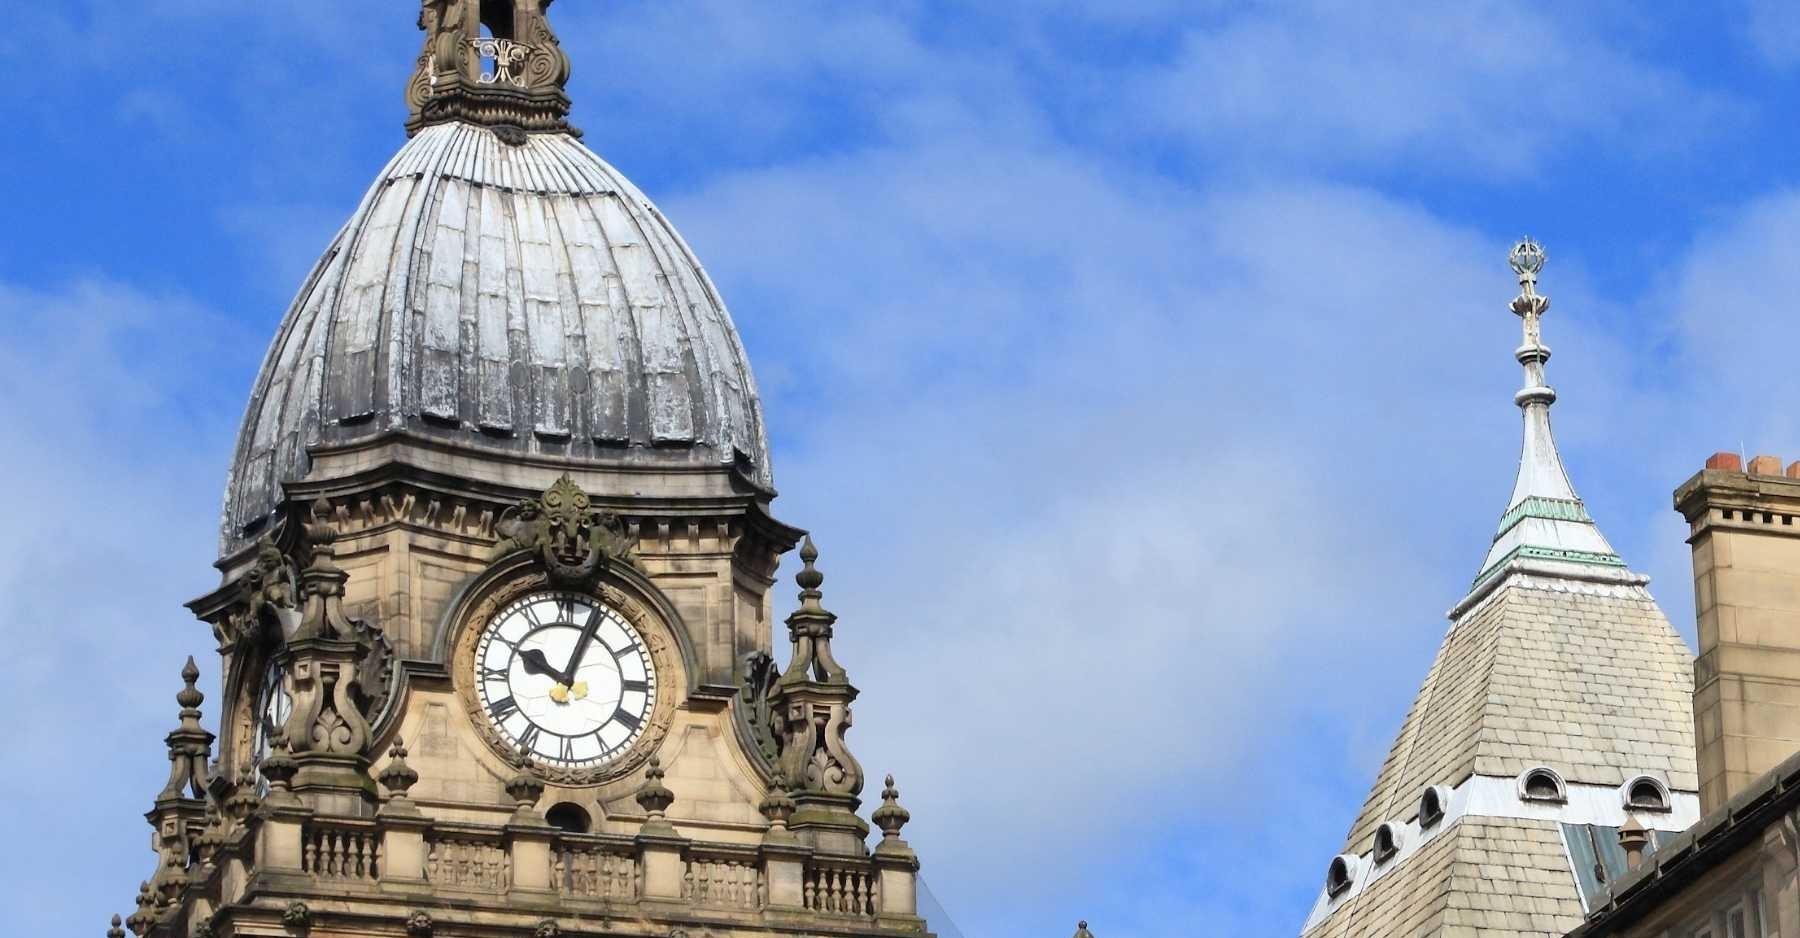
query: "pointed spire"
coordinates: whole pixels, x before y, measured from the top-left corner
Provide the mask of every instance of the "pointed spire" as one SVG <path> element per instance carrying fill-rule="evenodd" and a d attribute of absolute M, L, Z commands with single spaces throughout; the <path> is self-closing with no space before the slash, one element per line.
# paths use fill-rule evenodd
<path fill-rule="evenodd" d="M 1550 298 L 1537 291 L 1537 280 L 1547 256 L 1540 244 L 1527 238 L 1514 245 L 1508 259 L 1521 289 L 1509 307 L 1521 320 L 1523 340 L 1513 355 L 1523 368 L 1523 386 L 1513 397 L 1523 416 L 1523 443 L 1514 489 L 1485 560 L 1468 597 L 1451 613 L 1454 617 L 1500 581 L 1505 570 L 1528 565 L 1550 575 L 1628 583 L 1646 582 L 1625 570 L 1624 563 L 1596 527 L 1570 482 L 1551 431 L 1550 408 L 1558 396 L 1547 382 L 1545 366 L 1552 352 L 1542 339 L 1542 318 L 1550 307 Z"/>
<path fill-rule="evenodd" d="M 1078 928 L 1073 937 L 1074 938 L 1095 938 L 1088 929 L 1088 923 L 1084 920 L 1078 923 Z"/>

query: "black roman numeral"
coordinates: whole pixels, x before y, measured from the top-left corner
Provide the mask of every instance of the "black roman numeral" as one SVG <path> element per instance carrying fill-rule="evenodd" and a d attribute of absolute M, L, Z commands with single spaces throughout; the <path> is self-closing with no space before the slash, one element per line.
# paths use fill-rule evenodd
<path fill-rule="evenodd" d="M 488 710 L 496 721 L 501 721 L 518 710 L 517 703 L 511 695 L 492 702 L 488 706 Z"/>
<path fill-rule="evenodd" d="M 644 680 L 625 680 L 622 684 L 624 690 L 629 691 L 648 692 L 649 688 L 648 682 Z"/>
<path fill-rule="evenodd" d="M 642 722 L 640 717 L 621 708 L 615 712 L 611 719 L 622 724 L 629 730 L 634 732 L 638 729 Z"/>
<path fill-rule="evenodd" d="M 535 724 L 529 724 L 526 728 L 520 735 L 519 742 L 524 748 L 536 750 L 536 742 L 541 733 L 541 729 Z"/>
<path fill-rule="evenodd" d="M 508 673 L 506 669 L 501 669 L 491 668 L 484 666 L 482 669 L 480 678 L 483 682 L 490 681 L 500 681 L 504 682 L 508 680 Z"/>
<path fill-rule="evenodd" d="M 558 601 L 558 617 L 560 622 L 572 625 L 580 624 L 576 620 L 575 604 L 572 598 L 560 597 Z"/>
<path fill-rule="evenodd" d="M 571 762 L 575 759 L 573 747 L 573 739 L 569 737 L 559 737 L 560 741 L 559 748 L 559 760 L 566 762 Z"/>

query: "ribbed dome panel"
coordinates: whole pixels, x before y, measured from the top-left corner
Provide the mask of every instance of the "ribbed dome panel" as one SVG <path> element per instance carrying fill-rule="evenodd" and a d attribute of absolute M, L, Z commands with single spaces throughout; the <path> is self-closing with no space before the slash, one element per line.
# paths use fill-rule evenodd
<path fill-rule="evenodd" d="M 253 389 L 225 493 L 222 550 L 231 551 L 281 500 L 281 483 L 307 475 L 307 447 L 318 442 L 345 442 L 398 429 L 507 453 L 589 460 L 725 465 L 747 458 L 759 483 L 773 484 L 765 431 L 752 373 L 728 312 L 693 253 L 647 198 L 605 162 L 568 135 L 532 135 L 523 146 L 507 146 L 487 129 L 452 123 L 425 129 L 396 155 L 318 263 L 286 315 Z"/>

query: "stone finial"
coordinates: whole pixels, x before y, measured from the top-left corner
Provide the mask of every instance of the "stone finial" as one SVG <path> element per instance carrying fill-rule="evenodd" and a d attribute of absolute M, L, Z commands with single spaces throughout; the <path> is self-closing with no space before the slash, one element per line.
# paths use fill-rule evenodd
<path fill-rule="evenodd" d="M 260 763 L 259 770 L 262 776 L 269 782 L 272 792 L 282 795 L 288 794 L 291 781 L 299 769 L 290 752 L 290 747 L 285 733 L 277 733 L 272 742 L 270 752 Z"/>
<path fill-rule="evenodd" d="M 169 779 L 157 797 L 158 801 L 183 798 L 202 799 L 206 797 L 207 783 L 206 763 L 210 754 L 213 735 L 200 724 L 204 694 L 196 687 L 200 672 L 193 657 L 189 655 L 181 671 L 184 686 L 176 695 L 179 711 L 179 725 L 165 737 L 171 766 Z"/>
<path fill-rule="evenodd" d="M 1635 816 L 1629 816 L 1624 826 L 1619 829 L 1618 836 L 1621 848 L 1625 851 L 1628 869 L 1636 869 L 1642 862 L 1645 849 L 1649 842 L 1649 835 L 1647 830 Z"/>
<path fill-rule="evenodd" d="M 110 926 L 106 933 L 107 938 L 124 938 L 125 932 L 122 927 L 122 918 L 116 913 L 112 915 Z"/>
<path fill-rule="evenodd" d="M 1544 265 L 1547 256 L 1542 246 L 1529 237 L 1525 237 L 1515 244 L 1509 253 L 1509 264 L 1515 273 L 1521 280 L 1534 280 Z"/>
<path fill-rule="evenodd" d="M 1093 938 L 1092 934 L 1088 929 L 1088 923 L 1085 920 L 1078 922 L 1078 928 L 1073 937 L 1074 938 Z"/>
<path fill-rule="evenodd" d="M 378 781 L 392 793 L 395 798 L 405 799 L 409 790 L 419 779 L 419 774 L 405 761 L 407 752 L 402 739 L 397 736 L 389 751 L 390 761 L 379 774 Z"/>
<path fill-rule="evenodd" d="M 635 799 L 652 821 L 662 820 L 667 810 L 675 800 L 675 794 L 662 782 L 666 774 L 658 758 L 652 755 L 646 771 L 646 783 L 636 794 Z"/>
<path fill-rule="evenodd" d="M 787 783 L 784 775 L 777 773 L 771 783 L 770 789 L 759 805 L 759 810 L 769 822 L 773 831 L 786 831 L 787 820 L 792 817 L 797 807 L 795 802 L 788 794 Z"/>
<path fill-rule="evenodd" d="M 793 650 L 788 669 L 779 680 L 788 684 L 814 679 L 828 684 L 844 684 L 848 682 L 847 673 L 834 659 L 831 647 L 837 617 L 821 605 L 824 576 L 815 566 L 819 553 L 809 534 L 798 551 L 804 567 L 796 576 L 796 582 L 801 588 L 799 595 L 800 607 L 787 618 Z"/>
<path fill-rule="evenodd" d="M 192 655 L 187 658 L 181 673 L 184 683 L 183 689 L 176 694 L 176 701 L 181 708 L 179 715 L 184 729 L 198 729 L 202 713 L 199 708 L 204 701 L 204 694 L 196 687 L 200 672 Z"/>
<path fill-rule="evenodd" d="M 911 820 L 910 813 L 898 803 L 899 794 L 895 785 L 894 777 L 890 774 L 885 777 L 885 785 L 882 795 L 882 804 L 873 812 L 872 819 L 877 827 L 883 831 L 884 841 L 898 841 L 901 829 Z"/>
<path fill-rule="evenodd" d="M 224 812 L 228 818 L 240 822 L 253 813 L 259 801 L 255 777 L 251 769 L 247 765 L 241 771 L 230 792 L 224 800 Z"/>
<path fill-rule="evenodd" d="M 133 934 L 141 937 L 146 934 L 155 923 L 155 900 L 149 881 L 142 881 L 138 895 L 135 899 L 135 912 L 124 922 Z"/>
<path fill-rule="evenodd" d="M 530 751 L 521 744 L 511 761 L 516 773 L 505 783 L 505 791 L 515 802 L 517 814 L 522 815 L 531 813 L 546 788 L 545 782 L 536 774 Z"/>

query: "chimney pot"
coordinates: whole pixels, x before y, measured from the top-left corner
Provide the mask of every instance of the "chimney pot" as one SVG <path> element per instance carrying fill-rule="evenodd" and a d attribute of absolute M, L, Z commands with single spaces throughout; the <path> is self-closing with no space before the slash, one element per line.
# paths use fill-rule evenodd
<path fill-rule="evenodd" d="M 1742 472 L 1742 463 L 1741 458 L 1738 454 L 1727 452 L 1717 452 L 1706 460 L 1705 469 L 1735 472 Z"/>

